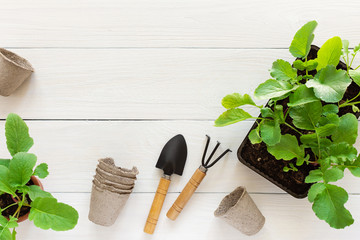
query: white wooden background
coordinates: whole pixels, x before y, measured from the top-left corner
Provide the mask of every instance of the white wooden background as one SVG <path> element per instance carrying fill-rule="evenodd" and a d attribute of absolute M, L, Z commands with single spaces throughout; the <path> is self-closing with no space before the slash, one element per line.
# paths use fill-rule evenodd
<path fill-rule="evenodd" d="M 248 121 L 224 128 L 213 128 L 213 121 L 222 111 L 220 101 L 224 95 L 234 92 L 248 93 L 269 77 L 268 70 L 276 58 L 292 59 L 287 49 L 296 30 L 307 21 L 315 19 L 319 22 L 314 43 L 319 45 L 332 36 L 339 35 L 354 44 L 360 42 L 360 32 L 357 25 L 360 21 L 360 1 L 310 0 L 297 1 L 281 0 L 270 1 L 260 0 L 247 1 L 235 0 L 130 0 L 64 0 L 60 1 L 44 0 L 0 0 L 0 45 L 25 57 L 32 63 L 36 71 L 13 96 L 0 98 L 0 132 L 1 156 L 6 157 L 4 133 L 4 120 L 9 112 L 14 112 L 26 119 L 35 142 L 32 151 L 38 155 L 39 161 L 49 163 L 51 175 L 43 182 L 46 188 L 62 201 L 73 205 L 80 213 L 79 225 L 70 232 L 45 231 L 35 228 L 30 222 L 22 223 L 18 230 L 19 239 L 90 239 L 295 239 L 357 239 L 360 234 L 360 181 L 348 175 L 340 182 L 350 193 L 347 205 L 355 219 L 354 225 L 343 230 L 335 230 L 316 218 L 307 199 L 295 199 L 239 163 L 235 153 L 253 122 Z M 124 167 L 137 166 L 140 171 L 134 192 L 114 226 L 108 228 L 95 225 L 87 219 L 92 178 L 98 158 L 108 156 L 115 158 L 116 163 Z M 189 153 L 183 176 L 174 176 L 155 234 L 151 236 L 143 233 L 143 228 L 161 173 L 154 165 L 166 140 L 181 132 L 187 140 Z M 245 186 L 266 218 L 264 229 L 253 237 L 247 237 L 212 215 L 222 198 L 239 185 Z M 183 187 L 200 163 L 205 141 L 205 133 L 222 142 L 222 151 L 229 146 L 234 152 L 209 171 L 207 176 L 176 222 L 167 219 L 165 214 Z"/>

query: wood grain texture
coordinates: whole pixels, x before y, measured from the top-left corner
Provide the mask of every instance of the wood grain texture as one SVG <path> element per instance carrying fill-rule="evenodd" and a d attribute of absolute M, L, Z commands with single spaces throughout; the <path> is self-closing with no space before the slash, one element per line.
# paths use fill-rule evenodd
<path fill-rule="evenodd" d="M 171 182 L 169 179 L 166 179 L 162 177 L 163 178 L 161 178 L 154 197 L 153 202 L 150 209 L 149 214 L 146 221 L 144 229 L 144 232 L 149 234 L 153 234 L 155 230 L 161 211 L 168 191 L 169 186 Z"/>
<path fill-rule="evenodd" d="M 311 204 L 305 199 L 297 199 L 285 194 L 250 194 L 256 204 L 266 219 L 264 227 L 257 235 L 250 237 L 244 235 L 220 219 L 214 217 L 213 213 L 227 193 L 200 193 L 196 192 L 191 201 L 176 221 L 171 221 L 163 215 L 159 220 L 156 231 L 153 235 L 148 235 L 142 231 L 146 217 L 155 193 L 133 193 L 113 226 L 109 227 L 103 227 L 94 224 L 87 219 L 90 197 L 90 193 L 57 193 L 53 194 L 61 201 L 74 206 L 79 212 L 80 217 L 78 226 L 73 230 L 66 232 L 43 231 L 37 228 L 30 222 L 23 222 L 18 229 L 18 239 L 36 240 L 43 239 L 61 240 L 80 239 L 139 239 L 143 240 L 152 239 L 162 240 L 171 239 L 177 240 L 190 239 L 223 240 L 236 239 L 275 240 L 298 240 L 311 239 L 322 240 L 357 239 L 360 233 L 360 195 L 350 196 L 346 206 L 352 213 L 355 220 L 354 225 L 343 230 L 330 229 L 325 222 L 319 221 L 311 209 Z M 176 198 L 179 193 L 168 193 L 163 209 L 168 209 Z"/>
<path fill-rule="evenodd" d="M 154 1 L 138 0 L 129 1 L 121 0 L 109 0 L 105 1 L 91 0 L 83 0 L 77 1 L 67 0 L 59 1 L 35 0 L 31 1 L 23 0 L 14 3 L 10 1 L 1 0 L 0 18 L 1 44 L 6 47 L 111 47 L 189 47 L 252 48 L 287 48 L 295 32 L 301 25 L 310 20 L 316 19 L 320 24 L 316 32 L 318 42 L 323 43 L 327 39 L 337 34 L 355 42 L 360 38 L 360 33 L 353 28 L 360 20 L 358 12 L 360 2 L 354 1 L 323 0 L 317 1 L 305 0 L 301 2 L 284 0 L 266 1 L 261 0 L 245 1 L 231 0 L 227 1 L 217 0 L 177 0 L 173 1 L 161 0 Z"/>
<path fill-rule="evenodd" d="M 250 193 L 283 193 L 283 191 L 240 163 L 236 156 L 237 149 L 251 127 L 252 122 L 244 122 L 224 128 L 215 128 L 212 121 L 149 121 L 136 121 L 124 122 L 102 121 L 27 121 L 31 135 L 36 143 L 30 151 L 38 156 L 38 162 L 48 162 L 50 175 L 43 182 L 45 189 L 54 192 L 90 192 L 92 179 L 94 174 L 98 159 L 106 157 L 113 157 L 118 166 L 130 168 L 134 165 L 138 167 L 140 172 L 134 190 L 136 192 L 155 192 L 159 179 L 164 172 L 154 167 L 162 149 L 169 139 L 179 133 L 183 134 L 187 142 L 188 150 L 188 156 L 182 177 L 173 174 L 169 192 L 180 192 L 186 184 L 200 164 L 206 141 L 205 133 L 211 136 L 213 140 L 208 149 L 214 147 L 216 140 L 222 142 L 215 157 L 229 147 L 234 152 L 229 154 L 208 171 L 206 176 L 196 192 L 230 192 L 239 185 L 245 185 Z M 359 193 L 359 180 L 346 171 L 346 177 L 338 183 L 351 193 Z M 0 137 L 0 158 L 10 157 L 6 149 L 5 137 Z M 3 120 L 0 124 L 0 136 L 4 136 L 4 123 Z"/>

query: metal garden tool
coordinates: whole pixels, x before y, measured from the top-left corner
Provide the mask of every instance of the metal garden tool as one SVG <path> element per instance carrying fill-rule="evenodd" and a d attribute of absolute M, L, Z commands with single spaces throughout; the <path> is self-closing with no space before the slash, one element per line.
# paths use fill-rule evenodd
<path fill-rule="evenodd" d="M 195 172 L 182 191 L 172 206 L 167 213 L 167 217 L 171 219 L 171 220 L 175 220 L 181 212 L 206 175 L 207 170 L 216 164 L 226 154 L 232 150 L 228 149 L 224 152 L 217 158 L 211 163 L 210 162 L 213 156 L 220 145 L 220 143 L 218 142 L 208 158 L 205 163 L 205 158 L 210 141 L 210 137 L 206 134 L 207 140 L 205 148 L 202 159 L 202 162 L 200 166 Z"/>
<path fill-rule="evenodd" d="M 177 174 L 181 176 L 184 168 L 187 156 L 187 147 L 186 142 L 183 136 L 179 134 L 174 137 L 167 142 L 163 149 L 157 162 L 156 167 L 163 170 L 165 174 L 161 177 L 152 205 L 143 231 L 151 235 L 154 231 L 165 199 L 170 183 L 170 177 L 173 173 Z"/>

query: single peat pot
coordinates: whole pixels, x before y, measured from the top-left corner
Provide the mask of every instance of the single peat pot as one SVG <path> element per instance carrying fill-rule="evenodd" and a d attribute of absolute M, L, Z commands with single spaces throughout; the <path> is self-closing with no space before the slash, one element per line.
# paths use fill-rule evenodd
<path fill-rule="evenodd" d="M 316 169 L 316 166 L 312 164 L 299 166 L 297 172 L 290 171 L 284 173 L 283 168 L 287 165 L 289 161 L 278 160 L 268 152 L 265 143 L 253 144 L 252 145 L 248 137 L 250 132 L 258 126 L 257 122 L 255 122 L 239 148 L 237 153 L 239 161 L 248 167 L 273 183 L 296 198 L 303 198 L 307 196 L 308 191 L 312 184 L 305 183 L 304 180 L 311 170 Z M 353 81 L 348 87 L 345 93 L 342 101 L 356 97 L 360 91 L 360 87 L 356 84 Z M 307 59 L 316 59 L 319 47 L 312 45 Z M 293 130 L 282 124 L 281 129 L 282 134 L 290 133 L 297 136 L 297 138 L 301 137 Z M 340 109 L 339 116 L 341 116 L 352 111 L 351 105 Z M 285 112 L 287 108 L 288 97 L 286 99 L 279 101 L 283 107 Z M 340 61 L 336 68 L 346 70 L 346 64 Z M 310 157 L 310 161 L 314 161 L 314 156 L 309 150 Z M 359 118 L 360 114 L 358 111 L 355 116 Z M 358 97 L 354 100 L 360 101 L 360 97 Z M 288 117 L 287 122 L 292 121 Z M 301 132 L 306 130 L 297 129 Z M 355 105 L 360 108 L 360 104 Z M 295 164 L 295 160 L 290 161 Z"/>
<path fill-rule="evenodd" d="M 34 70 L 30 63 L 25 59 L 12 52 L 2 48 L 0 48 L 0 95 L 5 96 L 9 96 L 31 75 Z"/>

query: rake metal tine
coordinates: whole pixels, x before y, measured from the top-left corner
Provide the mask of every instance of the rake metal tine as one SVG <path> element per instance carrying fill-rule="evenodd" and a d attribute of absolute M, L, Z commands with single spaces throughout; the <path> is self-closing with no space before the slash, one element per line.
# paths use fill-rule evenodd
<path fill-rule="evenodd" d="M 202 165 L 207 168 L 209 167 L 205 166 L 208 164 L 213 156 L 220 145 L 220 141 L 219 143 L 218 141 L 214 149 L 211 153 L 205 164 L 206 165 Z"/>
<path fill-rule="evenodd" d="M 205 158 L 209 144 L 210 140 L 210 137 L 207 135 L 206 134 L 207 140 L 206 145 L 204 151 L 202 159 L 202 165 L 205 166 Z"/>
<path fill-rule="evenodd" d="M 223 157 L 225 157 L 223 156 L 229 152 L 233 152 L 229 149 L 228 149 L 220 155 L 217 159 L 215 159 L 213 163 L 212 163 L 208 166 L 206 167 L 209 168 L 213 166 Z"/>

